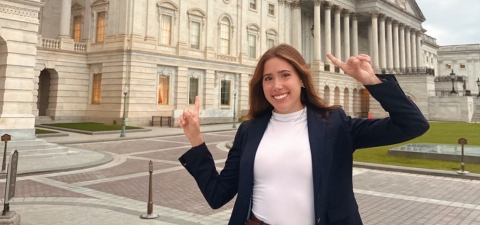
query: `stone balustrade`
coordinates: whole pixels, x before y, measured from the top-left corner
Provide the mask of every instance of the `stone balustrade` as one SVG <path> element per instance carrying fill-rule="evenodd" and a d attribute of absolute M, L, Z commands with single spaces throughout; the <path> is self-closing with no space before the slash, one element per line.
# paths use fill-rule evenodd
<path fill-rule="evenodd" d="M 217 61 L 218 60 L 233 62 L 237 62 L 237 57 L 225 55 L 217 54 L 216 57 Z"/>
<path fill-rule="evenodd" d="M 87 44 L 85 43 L 74 43 L 74 51 L 86 52 L 87 46 Z"/>
<path fill-rule="evenodd" d="M 46 49 L 60 49 L 60 40 L 56 39 L 41 38 L 41 46 Z"/>

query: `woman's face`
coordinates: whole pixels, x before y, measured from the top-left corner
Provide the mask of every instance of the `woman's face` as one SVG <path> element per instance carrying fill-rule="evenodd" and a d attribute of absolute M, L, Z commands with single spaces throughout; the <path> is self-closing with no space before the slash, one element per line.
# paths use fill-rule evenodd
<path fill-rule="evenodd" d="M 275 57 L 270 59 L 265 62 L 262 83 L 264 94 L 267 100 L 274 108 L 276 113 L 280 113 L 283 114 L 295 112 L 304 108 L 300 101 L 301 89 L 303 84 L 293 66 L 283 59 Z"/>

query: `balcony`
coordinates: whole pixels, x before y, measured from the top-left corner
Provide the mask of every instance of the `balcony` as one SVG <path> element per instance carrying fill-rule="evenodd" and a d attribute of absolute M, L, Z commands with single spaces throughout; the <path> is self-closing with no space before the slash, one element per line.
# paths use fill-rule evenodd
<path fill-rule="evenodd" d="M 86 53 L 87 51 L 87 43 L 84 43 L 74 42 L 73 39 L 65 38 L 49 39 L 51 38 L 43 38 L 40 36 L 38 36 L 37 47 L 47 50 L 71 51 L 82 53 Z"/>

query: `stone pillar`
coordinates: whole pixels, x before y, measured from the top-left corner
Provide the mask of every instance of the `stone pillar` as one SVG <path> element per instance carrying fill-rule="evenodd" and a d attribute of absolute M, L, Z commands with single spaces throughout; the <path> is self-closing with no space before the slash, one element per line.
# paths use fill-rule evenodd
<path fill-rule="evenodd" d="M 406 59 L 405 48 L 406 50 L 405 41 L 405 29 L 404 24 L 400 23 L 399 26 L 399 37 L 400 51 L 399 49 L 400 55 L 400 71 L 405 72 L 401 70 L 404 70 L 406 67 Z"/>
<path fill-rule="evenodd" d="M 332 53 L 331 50 L 331 45 L 332 47 L 331 40 L 331 4 L 328 2 L 326 2 L 324 6 L 325 12 L 324 23 L 325 21 L 325 52 L 328 53 Z M 326 59 L 326 63 L 330 64 L 330 71 L 333 71 L 333 65 L 331 65 L 331 61 L 327 58 Z"/>
<path fill-rule="evenodd" d="M 182 111 L 189 105 L 188 102 L 188 68 L 186 67 L 178 67 L 177 75 L 176 84 L 175 84 L 177 92 L 175 98 L 175 109 L 178 110 L 182 110 Z"/>
<path fill-rule="evenodd" d="M 344 14 L 344 57 L 344 61 L 349 60 L 347 59 L 351 56 L 350 51 L 350 13 L 349 11 L 345 11 Z"/>
<path fill-rule="evenodd" d="M 386 22 L 387 36 L 387 71 L 391 73 L 392 72 L 394 67 L 393 62 L 394 59 L 393 54 L 393 49 L 392 30 L 392 22 L 391 18 L 388 18 Z"/>
<path fill-rule="evenodd" d="M 358 55 L 358 21 L 357 14 L 353 14 L 352 19 L 352 46 L 353 44 L 352 51 L 352 55 L 354 56 Z"/>
<path fill-rule="evenodd" d="M 71 0 L 62 0 L 61 2 L 62 6 L 61 4 L 60 26 L 60 30 L 59 35 L 61 37 L 70 37 L 70 28 L 71 8 Z"/>
<path fill-rule="evenodd" d="M 292 2 L 293 16 L 292 22 L 293 20 L 295 24 L 292 24 L 292 46 L 296 48 L 301 54 L 302 52 L 302 43 L 301 38 L 302 40 L 301 29 L 301 5 L 300 1 L 295 1 L 297 2 Z"/>
<path fill-rule="evenodd" d="M 285 28 L 285 43 L 289 44 L 293 44 L 291 42 L 291 22 L 290 24 L 291 18 L 291 3 L 286 1 L 285 2 L 285 20 L 284 18 L 285 24 L 284 22 Z M 247 45 L 248 47 L 248 44 Z"/>
<path fill-rule="evenodd" d="M 379 47 L 380 51 L 380 68 L 381 70 L 385 70 L 387 67 L 386 62 L 387 58 L 386 51 L 386 45 L 385 41 L 386 37 L 385 30 L 385 22 L 386 18 L 385 15 L 380 15 L 379 20 L 379 25 L 380 35 L 379 39 L 380 45 Z"/>
<path fill-rule="evenodd" d="M 205 82 L 203 93 L 203 109 L 207 110 L 210 109 L 216 109 L 212 96 L 215 96 L 215 71 L 213 70 L 206 70 L 205 73 L 205 78 L 204 82 Z"/>
<path fill-rule="evenodd" d="M 313 61 L 311 65 L 311 69 L 314 71 L 318 71 L 323 70 L 323 64 L 321 58 L 322 58 L 321 53 L 321 5 L 321 1 L 319 0 L 315 0 L 314 3 L 314 57 Z"/>
<path fill-rule="evenodd" d="M 418 31 L 417 34 L 417 40 L 416 38 L 417 45 L 416 43 L 417 51 L 417 67 L 423 68 L 424 67 L 425 67 L 423 51 L 422 46 L 422 35 L 421 31 Z"/>
<path fill-rule="evenodd" d="M 340 15 L 342 8 L 338 6 L 337 5 L 334 9 L 334 31 L 335 45 L 334 54 L 338 59 L 342 59 L 341 48 L 341 32 Z"/>
<path fill-rule="evenodd" d="M 379 13 L 377 12 L 371 12 L 371 16 L 372 22 L 371 21 L 372 26 L 372 30 L 371 34 L 372 38 L 371 42 L 373 46 L 372 47 L 372 53 L 373 53 L 371 57 L 372 59 L 372 65 L 374 72 L 379 73 L 379 54 L 378 49 L 379 51 L 378 40 L 378 20 Z"/>
<path fill-rule="evenodd" d="M 286 12 L 285 4 L 285 0 L 282 0 L 277 3 L 279 3 L 278 8 L 278 17 L 279 15 L 278 24 L 279 34 L 278 38 L 278 42 L 281 43 L 285 43 L 285 25 L 284 27 L 285 21 L 285 10 Z"/>
<path fill-rule="evenodd" d="M 394 54 L 394 71 L 397 72 L 400 67 L 400 63 L 399 44 L 399 38 L 398 25 L 398 21 L 394 20 L 393 23 L 393 36 Z"/>
<path fill-rule="evenodd" d="M 411 46 L 410 42 L 411 38 L 410 31 L 410 27 L 406 26 L 405 27 L 405 31 L 406 48 L 405 46 L 406 52 L 406 67 L 408 71 L 411 71 L 412 64 L 411 57 Z"/>
<path fill-rule="evenodd" d="M 417 62 L 416 40 L 416 32 L 413 28 L 411 31 L 411 52 L 411 58 L 413 70 L 417 68 Z"/>

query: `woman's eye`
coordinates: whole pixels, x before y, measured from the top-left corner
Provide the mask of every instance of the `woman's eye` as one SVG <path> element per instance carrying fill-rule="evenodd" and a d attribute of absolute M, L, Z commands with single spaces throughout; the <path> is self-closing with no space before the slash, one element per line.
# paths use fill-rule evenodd
<path fill-rule="evenodd" d="M 265 76 L 264 81 L 267 81 L 271 80 L 271 77 L 266 77 Z"/>
<path fill-rule="evenodd" d="M 284 74 L 281 76 L 286 77 L 290 76 L 290 74 Z"/>

